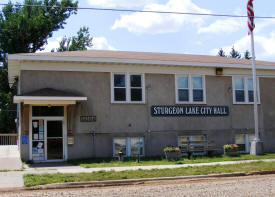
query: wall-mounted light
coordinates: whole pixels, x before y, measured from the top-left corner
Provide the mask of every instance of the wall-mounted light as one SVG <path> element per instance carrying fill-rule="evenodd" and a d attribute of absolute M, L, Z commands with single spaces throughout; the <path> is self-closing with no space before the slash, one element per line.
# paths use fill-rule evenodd
<path fill-rule="evenodd" d="M 217 67 L 216 70 L 216 75 L 223 75 L 223 68 L 219 67 Z"/>

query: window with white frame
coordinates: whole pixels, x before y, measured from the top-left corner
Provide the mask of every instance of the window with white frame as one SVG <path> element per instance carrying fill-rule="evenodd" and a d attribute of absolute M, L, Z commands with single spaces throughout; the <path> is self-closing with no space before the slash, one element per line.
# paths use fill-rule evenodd
<path fill-rule="evenodd" d="M 113 156 L 116 157 L 117 157 L 119 152 L 122 151 L 124 156 L 129 157 L 133 157 L 138 156 L 139 152 L 140 154 L 140 156 L 144 156 L 144 138 L 142 137 L 115 137 L 117 138 L 113 138 Z"/>
<path fill-rule="evenodd" d="M 254 102 L 253 89 L 253 79 L 250 77 L 239 76 L 237 77 L 233 77 L 233 103 L 236 104 L 249 104 Z M 257 97 L 258 103 L 260 103 L 259 90 L 259 81 L 257 77 Z"/>
<path fill-rule="evenodd" d="M 203 76 L 182 75 L 177 75 L 176 78 L 176 86 L 175 84 L 176 90 L 176 103 L 205 103 L 205 77 Z"/>
<path fill-rule="evenodd" d="M 112 98 L 112 102 L 117 103 L 125 103 L 123 102 L 130 103 L 144 103 L 145 99 L 144 78 L 144 74 L 140 74 L 122 73 L 112 73 L 111 78 L 111 83 L 112 87 L 111 92 Z"/>
<path fill-rule="evenodd" d="M 238 134 L 236 135 L 235 136 L 235 144 L 236 144 L 240 147 L 237 149 L 241 152 L 248 153 L 250 152 L 251 141 L 253 140 L 254 136 L 253 134 Z"/>

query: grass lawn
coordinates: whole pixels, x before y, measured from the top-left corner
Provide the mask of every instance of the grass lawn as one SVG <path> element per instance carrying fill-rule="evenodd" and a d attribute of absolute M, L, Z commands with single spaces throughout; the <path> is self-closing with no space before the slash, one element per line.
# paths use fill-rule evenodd
<path fill-rule="evenodd" d="M 169 161 L 166 159 L 160 157 L 150 158 L 141 158 L 141 160 L 138 164 L 137 158 L 126 158 L 123 162 L 119 162 L 117 158 L 102 159 L 96 159 L 74 160 L 70 160 L 69 163 L 76 165 L 78 165 L 85 168 L 108 167 L 123 166 L 134 166 L 155 165 L 159 165 L 180 164 L 201 163 L 217 162 L 224 161 L 232 161 L 245 160 L 266 159 L 271 159 L 271 158 L 275 159 L 275 153 L 266 153 L 266 154 L 258 156 L 254 156 L 249 154 L 240 154 L 242 155 L 236 157 L 232 157 L 224 155 L 215 156 L 211 157 L 207 156 L 199 156 L 188 159 L 184 157 L 179 160 L 175 161 Z"/>
<path fill-rule="evenodd" d="M 259 161 L 257 162 L 228 165 L 201 166 L 170 169 L 164 169 L 142 170 L 122 171 L 118 172 L 112 171 L 101 171 L 90 173 L 64 174 L 60 173 L 52 174 L 28 174 L 24 175 L 24 185 L 28 187 L 32 186 L 39 185 L 54 183 L 74 182 L 87 181 L 99 181 L 108 180 L 131 179 L 145 178 L 158 177 L 171 177 L 178 176 L 197 175 L 201 175 L 217 173 L 243 172 L 259 171 L 268 170 L 275 170 L 275 162 L 263 162 Z"/>

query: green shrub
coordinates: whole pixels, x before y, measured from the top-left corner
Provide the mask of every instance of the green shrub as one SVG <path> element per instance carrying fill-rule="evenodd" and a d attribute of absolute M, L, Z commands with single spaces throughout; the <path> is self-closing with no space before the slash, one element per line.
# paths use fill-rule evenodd
<path fill-rule="evenodd" d="M 162 150 L 165 152 L 180 152 L 180 148 L 178 147 L 166 147 Z"/>
<path fill-rule="evenodd" d="M 226 144 L 222 147 L 226 150 L 230 150 L 228 149 L 232 150 L 237 149 L 240 147 L 238 145 L 234 144 Z"/>

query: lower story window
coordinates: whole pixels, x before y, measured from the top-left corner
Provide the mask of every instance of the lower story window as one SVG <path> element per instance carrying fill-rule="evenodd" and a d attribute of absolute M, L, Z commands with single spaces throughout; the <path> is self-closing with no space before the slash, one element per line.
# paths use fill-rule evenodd
<path fill-rule="evenodd" d="M 203 154 L 207 153 L 205 151 L 207 139 L 206 135 L 192 135 L 188 136 L 179 136 L 178 139 L 178 145 L 183 149 L 188 149 L 193 151 L 194 155 L 198 154 L 197 155 Z"/>
<path fill-rule="evenodd" d="M 250 152 L 250 147 L 252 139 L 253 141 L 254 135 L 252 134 L 239 134 L 235 135 L 235 145 L 236 143 L 239 147 L 239 151 L 242 152 L 246 153 Z"/>
<path fill-rule="evenodd" d="M 138 156 L 139 150 L 141 156 L 144 156 L 144 138 L 142 137 L 115 137 L 117 138 L 113 138 L 113 156 L 116 157 L 120 151 L 122 151 L 124 156 L 131 157 L 133 157 Z"/>

